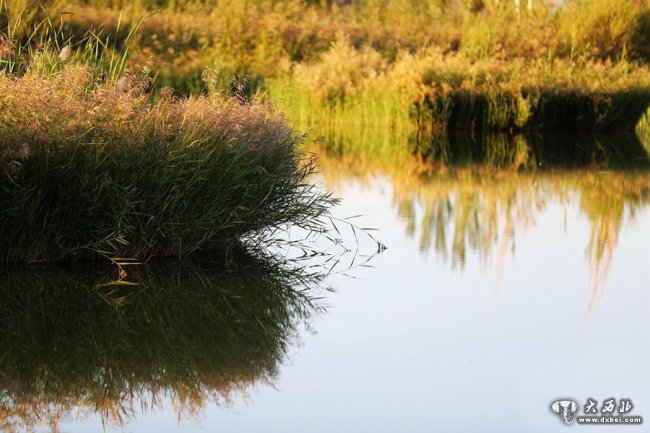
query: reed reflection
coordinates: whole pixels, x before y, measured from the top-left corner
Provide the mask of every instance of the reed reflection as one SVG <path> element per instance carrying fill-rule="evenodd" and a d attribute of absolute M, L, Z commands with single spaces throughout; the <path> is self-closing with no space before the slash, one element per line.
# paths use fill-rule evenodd
<path fill-rule="evenodd" d="M 503 273 L 508 254 L 515 254 L 519 237 L 547 211 L 551 203 L 561 206 L 566 214 L 575 205 L 587 219 L 590 229 L 589 242 L 585 245 L 586 259 L 590 268 L 588 312 L 603 289 L 621 229 L 624 225 L 633 223 L 636 213 L 650 204 L 650 172 L 648 168 L 648 153 L 635 135 L 566 137 L 528 137 L 521 135 L 450 136 L 420 137 L 405 131 L 389 133 L 385 131 L 367 130 L 356 134 L 345 131 L 331 131 L 330 139 L 320 142 L 315 150 L 320 156 L 322 174 L 326 183 L 335 188 L 354 179 L 370 186 L 379 179 L 387 179 L 392 186 L 393 204 L 404 225 L 407 235 L 416 239 L 422 254 L 432 254 L 455 269 L 465 270 L 470 255 L 475 254 L 483 266 L 493 263 L 497 289 Z"/>
<path fill-rule="evenodd" d="M 298 327 L 320 309 L 313 297 L 313 290 L 320 285 L 322 275 L 288 267 L 272 259 L 244 253 L 223 260 L 206 259 L 180 263 L 167 262 L 129 267 L 128 281 L 114 281 L 115 268 L 5 268 L 0 271 L 0 292 L 3 300 L 0 307 L 0 429 L 9 432 L 31 430 L 45 424 L 55 432 L 61 421 L 89 415 L 100 415 L 103 421 L 121 426 L 140 410 L 149 411 L 171 403 L 179 418 L 199 414 L 209 401 L 224 405 L 235 395 L 244 394 L 252 384 L 272 382 L 290 344 L 296 340 Z"/>

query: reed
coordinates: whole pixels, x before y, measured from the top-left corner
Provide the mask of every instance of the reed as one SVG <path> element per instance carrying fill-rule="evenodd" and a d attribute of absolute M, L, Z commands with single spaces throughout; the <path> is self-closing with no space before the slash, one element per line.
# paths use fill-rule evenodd
<path fill-rule="evenodd" d="M 421 128 L 436 130 L 475 131 L 520 131 L 559 132 L 616 132 L 633 131 L 650 103 L 650 90 L 631 90 L 608 94 L 599 92 L 585 93 L 578 90 L 564 91 L 541 91 L 537 89 L 523 89 L 519 92 L 482 93 L 461 91 L 442 96 L 438 96 L 426 100 L 422 107 L 417 107 L 417 120 Z"/>
<path fill-rule="evenodd" d="M 543 1 L 534 1 L 532 10 L 517 10 L 512 2 L 474 1 L 378 2 L 305 2 L 297 0 L 267 1 L 203 2 L 184 0 L 132 3 L 120 1 L 92 0 L 81 2 L 72 0 L 48 1 L 40 8 L 22 0 L 3 0 L 0 9 L 10 39 L 19 47 L 36 51 L 49 37 L 46 29 L 56 29 L 54 39 L 61 49 L 67 40 L 95 39 L 115 58 L 128 51 L 132 64 L 140 67 L 149 62 L 156 64 L 156 89 L 171 85 L 181 94 L 203 92 L 202 70 L 217 63 L 221 69 L 219 89 L 233 90 L 230 76 L 249 76 L 248 96 L 262 90 L 282 100 L 296 121 L 387 125 L 411 123 L 419 127 L 439 129 L 586 131 L 632 130 L 648 103 L 648 70 L 640 65 L 648 59 L 647 39 L 650 11 L 648 0 L 598 1 L 575 0 L 555 8 Z"/>
<path fill-rule="evenodd" d="M 343 34 L 316 63 L 296 66 L 292 75 L 270 81 L 267 92 L 280 100 L 286 100 L 288 116 L 301 122 L 317 123 L 395 126 L 410 124 L 417 128 L 432 131 L 456 131 L 477 132 L 492 131 L 611 132 L 632 131 L 650 104 L 650 75 L 647 67 L 622 60 L 616 63 L 592 60 L 576 62 L 561 59 L 507 60 L 496 58 L 473 60 L 463 55 L 446 54 L 437 48 L 427 48 L 412 54 L 405 53 L 393 63 L 382 62 L 378 54 L 368 47 L 357 51 Z"/>
<path fill-rule="evenodd" d="M 57 66 L 56 72 L 48 73 L 29 67 L 23 76 L 0 75 L 0 170 L 0 262 L 52 261 L 102 255 L 125 257 L 181 256 L 203 249 L 227 247 L 243 237 L 287 224 L 295 224 L 310 230 L 319 228 L 318 219 L 326 214 L 332 202 L 327 193 L 310 184 L 307 179 L 314 171 L 313 160 L 306 158 L 296 149 L 302 139 L 271 105 L 216 93 L 178 100 L 165 91 L 155 103 L 145 91 L 149 84 L 147 71 L 97 82 L 92 68 L 73 64 Z M 42 55 L 57 59 L 56 53 L 43 51 Z M 206 74 L 206 87 L 210 88 L 210 74 Z"/>
<path fill-rule="evenodd" d="M 158 66 L 161 86 L 175 86 L 181 93 L 201 91 L 200 72 L 217 61 L 223 69 L 227 78 L 233 75 L 250 75 L 254 83 L 261 86 L 268 78 L 278 78 L 296 66 L 314 62 L 337 42 L 339 33 L 348 35 L 354 48 L 372 47 L 385 62 L 392 63 L 405 52 L 414 53 L 426 47 L 436 47 L 448 54 L 459 54 L 473 61 L 487 58 L 514 59 L 553 59 L 613 61 L 628 60 L 647 62 L 650 9 L 649 0 L 572 0 L 556 8 L 544 0 L 533 0 L 533 10 L 517 10 L 512 1 L 394 0 L 383 2 L 353 0 L 344 2 L 292 0 L 268 1 L 264 0 L 208 1 L 182 0 L 146 2 L 128 2 L 120 0 L 50 0 L 38 3 L 30 0 L 3 0 L 5 7 L 0 16 L 0 25 L 9 24 L 19 40 L 28 37 L 44 18 L 49 18 L 77 41 L 92 29 L 110 37 L 111 48 L 122 50 L 133 28 L 140 28 L 132 43 L 132 58 L 138 65 L 150 60 Z M 227 89 L 229 81 L 221 83 Z"/>

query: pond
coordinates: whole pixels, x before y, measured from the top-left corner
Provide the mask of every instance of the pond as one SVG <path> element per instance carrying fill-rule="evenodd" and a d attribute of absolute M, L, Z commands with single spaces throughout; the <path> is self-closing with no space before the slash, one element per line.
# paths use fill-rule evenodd
<path fill-rule="evenodd" d="M 495 144 L 412 140 L 379 130 L 351 136 L 340 134 L 316 144 L 321 166 L 319 181 L 343 200 L 333 211 L 333 222 L 347 252 L 319 261 L 317 268 L 332 271 L 309 273 L 307 265 L 292 269 L 245 252 L 226 265 L 203 258 L 184 263 L 166 262 L 129 269 L 129 284 L 113 285 L 115 268 L 48 268 L 4 269 L 1 275 L 3 298 L 0 346 L 0 429 L 23 431 L 25 421 L 41 431 L 85 432 L 89 431 L 364 432 L 554 432 L 569 428 L 550 406 L 557 400 L 575 400 L 580 417 L 589 401 L 596 401 L 599 414 L 606 400 L 630 401 L 629 416 L 645 417 L 643 425 L 616 426 L 617 431 L 642 431 L 650 419 L 650 287 L 647 270 L 650 263 L 650 175 L 639 143 L 627 138 L 588 139 L 571 152 L 570 139 L 558 139 L 552 155 L 540 153 L 537 142 L 506 138 Z M 604 427 L 579 425 L 579 431 L 602 431 Z"/>

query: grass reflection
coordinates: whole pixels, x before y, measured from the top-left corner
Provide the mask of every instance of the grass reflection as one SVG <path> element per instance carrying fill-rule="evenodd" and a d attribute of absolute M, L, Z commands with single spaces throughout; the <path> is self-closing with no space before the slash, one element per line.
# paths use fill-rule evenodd
<path fill-rule="evenodd" d="M 482 136 L 419 137 L 408 131 L 393 133 L 371 129 L 363 132 L 337 131 L 330 135 L 330 139 L 319 142 L 315 151 L 320 155 L 321 173 L 328 186 L 335 188 L 352 179 L 370 184 L 378 178 L 386 178 L 391 182 L 394 208 L 403 222 L 407 235 L 417 239 L 422 254 L 432 254 L 455 269 L 465 270 L 470 255 L 477 254 L 483 267 L 490 263 L 494 268 L 498 288 L 508 254 L 515 254 L 518 239 L 547 210 L 549 203 L 560 203 L 566 214 L 576 205 L 589 222 L 590 236 L 584 252 L 590 268 L 588 310 L 603 289 L 622 225 L 633 220 L 636 212 L 650 203 L 650 172 L 648 168 L 648 154 L 635 135 L 554 137 L 514 135 Z"/>
<path fill-rule="evenodd" d="M 3 301 L 0 305 L 0 429 L 9 432 L 31 430 L 45 422 L 55 432 L 61 420 L 100 413 L 103 421 L 122 425 L 137 411 L 154 409 L 170 401 L 179 417 L 198 414 L 209 400 L 226 404 L 232 396 L 246 391 L 251 384 L 272 381 L 290 343 L 295 341 L 297 327 L 319 309 L 312 292 L 323 276 L 299 271 L 270 260 L 245 254 L 222 261 L 197 260 L 190 263 L 167 262 L 129 268 L 128 284 L 113 282 L 115 268 L 78 269 L 58 267 L 36 268 L 5 268 L 0 271 L 0 290 Z"/>

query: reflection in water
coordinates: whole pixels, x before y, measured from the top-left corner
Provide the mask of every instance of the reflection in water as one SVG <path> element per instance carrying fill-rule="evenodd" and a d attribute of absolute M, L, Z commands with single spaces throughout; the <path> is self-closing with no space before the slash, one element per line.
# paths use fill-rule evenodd
<path fill-rule="evenodd" d="M 177 415 L 197 415 L 209 399 L 224 404 L 233 394 L 244 393 L 251 384 L 272 381 L 289 345 L 297 336 L 297 327 L 319 308 L 310 294 L 323 276 L 292 270 L 272 259 L 241 255 L 235 259 L 176 263 L 170 262 L 128 268 L 130 284 L 111 282 L 116 269 L 24 268 L 0 270 L 0 289 L 2 300 L 0 308 L 0 429 L 8 432 L 30 430 L 40 423 L 48 423 L 53 432 L 64 418 L 100 413 L 103 421 L 121 424 L 138 410 L 151 410 L 170 400 Z"/>
<path fill-rule="evenodd" d="M 479 164 L 504 169 L 558 168 L 612 168 L 626 169 L 632 167 L 648 167 L 648 153 L 635 133 L 623 133 L 611 135 L 586 135 L 574 134 L 530 135 L 489 134 L 477 136 L 457 134 L 425 136 L 412 135 L 409 141 L 413 152 L 431 161 L 453 165 Z"/>
<path fill-rule="evenodd" d="M 586 251 L 591 270 L 589 286 L 592 288 L 588 311 L 591 310 L 596 299 L 602 292 L 613 255 L 622 226 L 633 221 L 636 213 L 650 202 L 650 173 L 646 172 L 626 175 L 619 173 L 587 174 L 581 179 L 582 185 L 580 197 L 580 210 L 587 215 L 591 228 L 589 241 Z"/>
<path fill-rule="evenodd" d="M 564 208 L 565 216 L 570 207 L 577 206 L 589 221 L 591 234 L 585 249 L 590 271 L 588 312 L 603 288 L 621 227 L 633 221 L 636 212 L 650 203 L 650 172 L 648 168 L 648 154 L 635 136 L 585 137 L 579 142 L 560 137 L 488 136 L 480 137 L 430 137 L 425 140 L 405 133 L 368 130 L 355 133 L 350 131 L 333 131 L 328 141 L 318 143 L 315 150 L 320 156 L 321 172 L 326 184 L 336 189 L 352 179 L 369 183 L 387 179 L 391 185 L 395 209 L 404 223 L 407 234 L 419 240 L 420 251 L 424 254 L 433 253 L 437 259 L 447 262 L 455 269 L 465 269 L 469 253 L 476 253 L 484 267 L 489 262 L 494 263 L 498 288 L 508 252 L 515 254 L 518 237 L 546 211 L 550 202 L 557 203 Z"/>
<path fill-rule="evenodd" d="M 301 260 L 287 263 L 263 255 L 233 254 L 230 258 L 128 267 L 128 282 L 114 282 L 115 268 L 0 268 L 0 430 L 21 432 L 48 422 L 55 431 L 60 420 L 98 414 L 102 420 L 122 425 L 138 412 L 171 404 L 179 417 L 201 413 L 207 402 L 227 403 L 253 384 L 273 382 L 301 325 L 320 309 L 314 292 L 327 272 L 341 273 L 354 266 L 366 265 L 355 256 L 347 263 L 338 253 L 322 256 L 317 253 L 341 247 L 339 240 L 325 237 L 332 249 L 309 238 L 296 243 L 280 235 L 287 246 L 296 249 Z M 602 292 L 621 229 L 650 203 L 650 174 L 634 140 L 618 147 L 606 138 L 578 145 L 598 150 L 587 160 L 558 157 L 556 161 L 521 137 L 454 138 L 448 144 L 438 141 L 438 157 L 419 140 L 409 140 L 409 134 L 387 134 L 378 130 L 359 131 L 355 136 L 334 135 L 332 141 L 319 143 L 321 173 L 329 187 L 337 188 L 352 181 L 372 183 L 390 181 L 395 211 L 422 251 L 461 271 L 477 256 L 483 265 L 494 264 L 499 279 L 509 253 L 514 254 L 521 234 L 545 213 L 576 208 L 589 222 L 590 232 L 583 250 L 591 271 L 589 310 Z M 416 272 L 412 277 L 401 273 L 401 262 L 386 271 L 395 275 L 382 276 L 395 285 L 415 286 L 416 290 L 396 291 L 388 282 L 376 292 L 347 291 L 361 301 L 348 309 L 348 321 L 330 323 L 330 338 L 321 339 L 327 350 L 311 352 L 320 363 L 309 366 L 297 381 L 309 384 L 293 401 L 288 397 L 291 418 L 297 410 L 321 410 L 308 398 L 326 396 L 324 402 L 355 400 L 339 419 L 359 419 L 358 414 L 376 414 L 378 407 L 392 408 L 394 392 L 413 389 L 418 398 L 405 405 L 430 405 L 418 413 L 430 414 L 430 408 L 442 403 L 428 395 L 456 390 L 494 390 L 496 385 L 517 393 L 509 382 L 540 385 L 540 378 L 565 380 L 581 372 L 591 390 L 594 385 L 591 368 L 582 369 L 584 359 L 604 358 L 595 352 L 566 351 L 569 346 L 555 345 L 555 328 L 574 336 L 563 340 L 572 347 L 578 334 L 564 316 L 559 322 L 553 316 L 557 311 L 546 306 L 538 311 L 537 304 L 548 296 L 528 292 L 517 301 L 484 309 L 480 303 L 466 310 L 465 293 L 418 290 L 430 280 Z M 584 348 L 619 341 L 597 332 L 591 336 L 580 335 Z M 363 242 L 356 226 L 343 220 L 331 220 L 336 232 L 348 230 L 357 242 Z M 620 346 L 630 360 L 638 346 L 623 339 Z M 407 358 L 413 375 L 387 375 L 399 369 Z M 455 426 L 468 409 L 446 413 Z M 618 158 L 621 149 L 632 149 L 635 157 Z M 603 168 L 632 165 L 636 168 L 627 170 L 603 171 Z M 332 374 L 322 375 L 313 365 L 331 367 Z M 387 402 L 385 406 L 364 407 L 360 402 Z M 372 243 L 368 257 L 383 249 Z M 339 388 L 337 379 L 351 379 Z M 576 228 L 566 220 L 565 231 Z M 347 399 L 338 400 L 345 388 Z M 315 394 L 312 379 L 320 386 Z"/>

